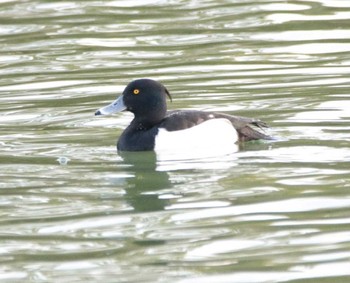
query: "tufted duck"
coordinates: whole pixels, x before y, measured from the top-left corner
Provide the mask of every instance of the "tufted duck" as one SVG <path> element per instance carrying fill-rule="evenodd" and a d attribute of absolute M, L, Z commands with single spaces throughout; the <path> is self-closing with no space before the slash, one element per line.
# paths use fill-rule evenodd
<path fill-rule="evenodd" d="M 227 145 L 233 145 L 238 142 L 262 139 L 267 140 L 273 139 L 272 137 L 265 134 L 258 130 L 268 126 L 260 120 L 225 114 L 221 113 L 191 110 L 179 110 L 167 111 L 166 100 L 167 96 L 171 100 L 170 92 L 160 83 L 156 81 L 148 79 L 139 79 L 129 83 L 120 97 L 110 104 L 96 111 L 95 115 L 106 115 L 126 110 L 134 113 L 134 118 L 121 135 L 117 144 L 117 149 L 121 151 L 144 151 L 161 149 L 165 146 L 171 149 L 171 147 L 184 148 L 191 146 L 195 148 L 199 146 L 211 147 L 219 149 Z"/>

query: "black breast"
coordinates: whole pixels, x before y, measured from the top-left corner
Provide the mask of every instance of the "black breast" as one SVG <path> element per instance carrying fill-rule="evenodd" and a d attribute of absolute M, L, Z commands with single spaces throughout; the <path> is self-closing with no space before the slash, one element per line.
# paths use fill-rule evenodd
<path fill-rule="evenodd" d="M 124 131 L 120 137 L 117 143 L 117 149 L 121 151 L 146 151 L 153 150 L 155 145 L 155 138 L 158 132 L 158 127 L 145 128 L 141 127 L 136 127 L 131 123 Z"/>

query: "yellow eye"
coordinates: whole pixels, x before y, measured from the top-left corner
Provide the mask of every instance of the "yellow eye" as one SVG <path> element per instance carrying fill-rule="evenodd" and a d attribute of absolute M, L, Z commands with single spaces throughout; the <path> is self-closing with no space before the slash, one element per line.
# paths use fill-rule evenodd
<path fill-rule="evenodd" d="M 138 89 L 134 89 L 133 92 L 136 96 L 137 95 L 140 93 L 140 90 Z"/>

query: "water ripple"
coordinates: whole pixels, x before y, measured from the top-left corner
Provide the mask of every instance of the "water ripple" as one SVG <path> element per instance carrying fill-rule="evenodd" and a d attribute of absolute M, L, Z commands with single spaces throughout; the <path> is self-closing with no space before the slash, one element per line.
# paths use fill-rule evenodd
<path fill-rule="evenodd" d="M 0 279 L 13 282 L 86 281 L 106 282 L 112 277 L 124 282 L 271 282 L 316 280 L 343 281 L 348 279 L 348 232 L 350 136 L 349 117 L 349 1 L 336 0 L 272 1 L 176 1 L 170 0 L 118 1 L 1 1 L 0 102 L 0 196 L 0 222 L 1 256 Z M 141 77 L 149 77 L 162 81 L 174 97 L 168 108 L 205 109 L 262 119 L 272 126 L 268 133 L 279 138 L 273 142 L 256 142 L 239 145 L 239 151 L 229 156 L 212 159 L 160 162 L 153 153 L 116 154 L 115 141 L 133 117 L 125 113 L 100 119 L 94 117 L 95 110 L 118 96 L 129 81 Z"/>

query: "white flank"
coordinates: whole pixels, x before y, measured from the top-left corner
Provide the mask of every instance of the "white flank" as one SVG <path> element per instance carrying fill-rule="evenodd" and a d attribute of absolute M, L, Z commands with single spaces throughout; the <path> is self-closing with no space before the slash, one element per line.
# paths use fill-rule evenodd
<path fill-rule="evenodd" d="M 211 119 L 188 129 L 177 131 L 168 131 L 164 129 L 160 129 L 155 142 L 155 149 L 157 156 L 157 160 L 182 160 L 198 158 L 204 158 L 220 156 L 230 154 L 238 151 L 238 147 L 235 143 L 238 139 L 238 135 L 236 131 L 229 120 L 222 118 L 218 119 Z"/>

